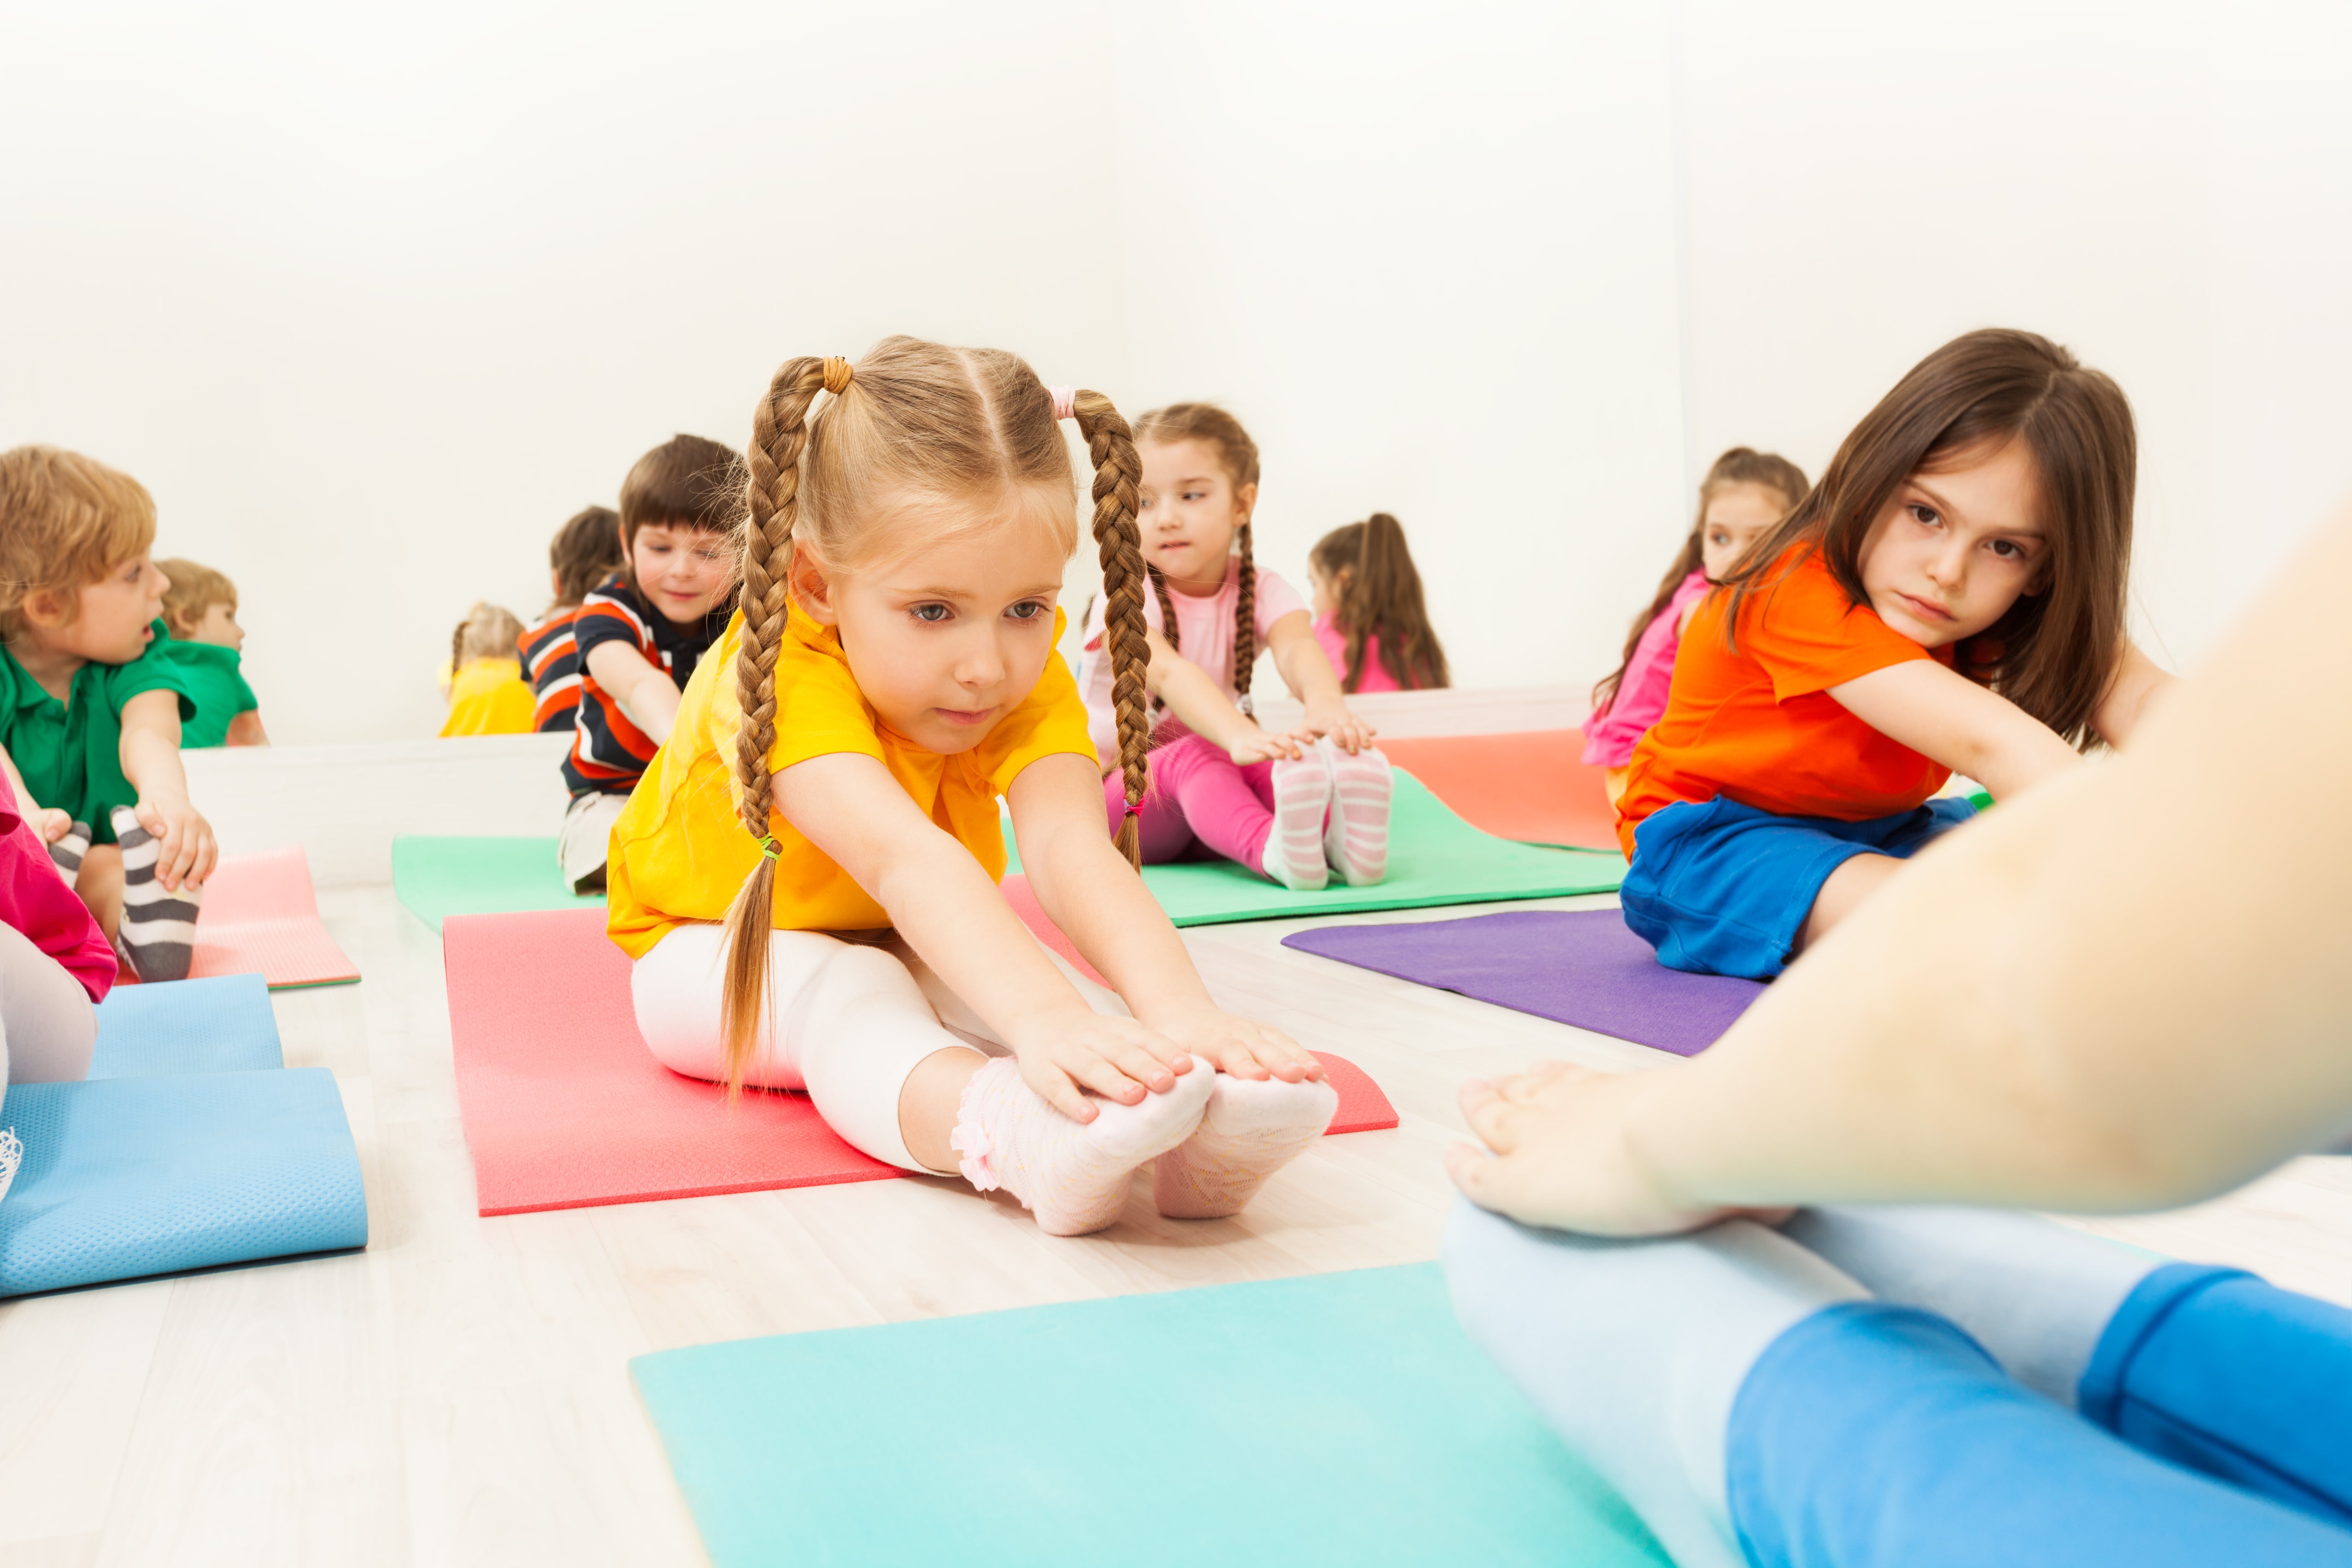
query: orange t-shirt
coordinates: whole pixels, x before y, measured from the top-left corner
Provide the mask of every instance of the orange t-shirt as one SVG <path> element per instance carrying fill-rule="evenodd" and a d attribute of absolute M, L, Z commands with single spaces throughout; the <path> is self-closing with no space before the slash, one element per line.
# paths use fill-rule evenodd
<path fill-rule="evenodd" d="M 1736 648 L 1725 646 L 1724 621 L 1728 592 L 1709 594 L 1681 639 L 1665 711 L 1636 745 L 1619 812 L 1618 837 L 1630 858 L 1638 825 L 1655 811 L 1680 802 L 1705 804 L 1719 795 L 1772 814 L 1861 821 L 1914 809 L 1933 795 L 1950 776 L 1948 769 L 1872 728 L 1836 701 L 1827 689 L 1899 663 L 1930 658 L 1950 666 L 1951 648 L 1930 650 L 1887 626 L 1867 605 L 1853 605 L 1814 547 L 1800 543 L 1785 552 L 1739 612 Z"/>

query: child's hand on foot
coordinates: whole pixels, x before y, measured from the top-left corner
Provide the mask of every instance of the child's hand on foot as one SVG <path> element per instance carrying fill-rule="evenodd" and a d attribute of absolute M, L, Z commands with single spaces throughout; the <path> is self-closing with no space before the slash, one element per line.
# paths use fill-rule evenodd
<path fill-rule="evenodd" d="M 1312 743 L 1312 736 L 1301 731 L 1267 731 L 1253 724 L 1249 730 L 1228 747 L 1229 757 L 1236 765 L 1244 766 L 1262 761 L 1298 760 L 1304 753 L 1304 748 Z"/>
<path fill-rule="evenodd" d="M 1459 1142 L 1447 1151 L 1447 1170 L 1459 1189 L 1481 1206 L 1529 1225 L 1602 1237 L 1633 1237 L 1680 1234 L 1741 1214 L 1777 1222 L 1786 1212 L 1691 1205 L 1675 1198 L 1640 1161 L 1626 1134 L 1633 1107 L 1661 1081 L 1649 1073 L 1610 1074 L 1556 1061 L 1501 1080 L 1468 1082 L 1459 1095 L 1465 1120 L 1487 1148 Z"/>
<path fill-rule="evenodd" d="M 215 865 L 218 850 L 208 821 L 184 797 L 142 798 L 135 809 L 139 823 L 159 840 L 159 857 L 155 868 L 158 879 L 166 889 L 177 891 L 184 883 L 200 887 Z"/>
<path fill-rule="evenodd" d="M 1172 1014 L 1155 1014 L 1152 1022 L 1162 1033 L 1194 1058 L 1234 1078 L 1261 1080 L 1272 1078 L 1293 1083 L 1324 1079 L 1325 1070 L 1320 1061 L 1282 1032 L 1251 1019 L 1238 1017 L 1205 1005 Z"/>
<path fill-rule="evenodd" d="M 1093 1121 L 1097 1113 L 1086 1090 L 1123 1105 L 1139 1105 L 1149 1093 L 1166 1093 L 1175 1089 L 1177 1075 L 1192 1070 L 1194 1064 L 1183 1049 L 1167 1037 L 1128 1017 L 1080 1011 L 1055 1015 L 1028 1030 L 1012 1044 L 1024 1082 L 1056 1110 L 1080 1124 Z"/>
<path fill-rule="evenodd" d="M 68 811 L 58 808 L 37 808 L 26 816 L 45 844 L 55 844 L 60 841 L 72 827 L 73 820 Z"/>
<path fill-rule="evenodd" d="M 1376 731 L 1353 714 L 1340 699 L 1329 697 L 1314 697 L 1307 700 L 1302 728 L 1307 737 L 1328 737 L 1340 749 L 1352 754 L 1371 747 Z"/>

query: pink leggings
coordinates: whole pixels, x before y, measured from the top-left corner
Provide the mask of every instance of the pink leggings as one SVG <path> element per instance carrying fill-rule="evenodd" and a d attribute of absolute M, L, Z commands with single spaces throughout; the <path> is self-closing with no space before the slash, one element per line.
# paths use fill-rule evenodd
<path fill-rule="evenodd" d="M 1196 734 L 1188 733 L 1149 754 L 1150 784 L 1142 802 L 1139 821 L 1143 860 L 1150 865 L 1178 860 L 1196 840 L 1206 847 L 1255 871 L 1261 868 L 1265 842 L 1274 824 L 1271 762 L 1237 765 L 1225 752 Z M 1115 770 L 1104 779 L 1107 814 L 1113 831 L 1119 826 L 1125 808 L 1123 775 Z"/>

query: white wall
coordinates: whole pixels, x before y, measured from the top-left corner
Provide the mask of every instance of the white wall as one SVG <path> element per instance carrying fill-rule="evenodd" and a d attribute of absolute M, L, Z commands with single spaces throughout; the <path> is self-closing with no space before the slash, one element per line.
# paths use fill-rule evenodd
<path fill-rule="evenodd" d="M 1625 583 L 1654 583 L 1664 562 L 1651 536 L 1680 511 L 1682 433 L 1666 14 L 1656 7 L 1268 3 L 1188 6 L 1183 26 L 1139 27 L 1129 42 L 1134 90 L 1122 100 L 1125 314 L 1135 403 L 1214 398 L 1249 425 L 1264 458 L 1257 553 L 1305 592 L 1306 552 L 1328 530 L 1385 509 L 1403 521 L 1459 683 L 1482 686 L 1586 679 L 1608 668 L 1633 609 Z"/>
<path fill-rule="evenodd" d="M 2352 384 L 2342 372 L 2352 347 L 2342 258 L 2352 249 L 2352 110 L 2337 79 L 2352 37 L 2352 10 L 2315 5 L 2063 5 L 2000 0 L 1959 9 L 1832 0 L 1763 8 L 1727 0 L 1680 0 L 1676 15 L 1677 100 L 1682 144 L 1691 479 L 1727 445 L 1776 447 L 1816 475 L 1843 434 L 1916 358 L 1958 331 L 1990 324 L 2042 331 L 2118 379 L 2137 408 L 2142 437 L 2135 618 L 2158 657 L 2192 664 L 2331 504 L 2352 493 Z"/>
<path fill-rule="evenodd" d="M 1072 133 L 1068 106 L 1102 89 L 1108 40 L 1069 3 L 994 8 L 926 0 L 893 5 L 426 5 L 368 12 L 296 5 L 11 6 L 0 15 L 0 139 L 10 178 L 0 218 L 0 447 L 43 439 L 88 450 L 142 479 L 161 506 L 160 549 L 220 565 L 241 584 L 250 672 L 274 734 L 289 742 L 431 735 L 441 721 L 431 675 L 466 605 L 486 595 L 530 616 L 546 601 L 546 539 L 579 506 L 612 500 L 631 461 L 679 429 L 740 445 L 772 368 L 794 353 L 855 353 L 896 330 L 1016 347 L 1055 380 L 1079 368 L 1110 386 L 1120 377 L 1115 272 L 1091 257 L 1114 222 L 1111 138 Z"/>

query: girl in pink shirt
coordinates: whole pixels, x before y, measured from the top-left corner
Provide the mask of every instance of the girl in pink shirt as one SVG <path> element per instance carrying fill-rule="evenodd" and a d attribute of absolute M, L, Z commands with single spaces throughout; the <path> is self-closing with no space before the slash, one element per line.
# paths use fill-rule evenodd
<path fill-rule="evenodd" d="M 1373 731 L 1348 710 L 1338 676 L 1313 632 L 1306 603 L 1276 574 L 1255 566 L 1249 536 L 1259 472 L 1256 447 L 1232 415 L 1208 404 L 1179 404 L 1144 415 L 1133 431 L 1142 474 L 1138 503 L 1150 657 L 1145 694 L 1159 716 L 1149 755 L 1150 786 L 1137 813 L 1146 863 L 1182 858 L 1196 844 L 1296 890 L 1323 889 L 1334 873 L 1350 886 L 1379 882 L 1385 875 L 1391 784 L 1389 763 L 1371 744 Z M 1107 595 L 1089 610 L 1078 681 L 1106 768 L 1105 802 L 1115 830 L 1128 811 L 1119 771 L 1112 661 L 1104 656 Z M 1259 649 L 1268 649 L 1283 679 L 1307 710 L 1297 731 L 1268 731 L 1255 722 L 1249 691 Z"/>
<path fill-rule="evenodd" d="M 1697 518 L 1675 563 L 1662 580 L 1652 604 L 1633 621 L 1620 667 L 1595 686 L 1582 762 L 1604 768 L 1609 798 L 1613 805 L 1624 792 L 1628 767 L 1635 744 L 1665 710 L 1680 635 L 1703 598 L 1755 542 L 1802 500 L 1811 487 L 1801 468 L 1785 458 L 1742 447 L 1727 450 L 1713 464 L 1701 486 Z"/>
<path fill-rule="evenodd" d="M 1422 584 L 1397 519 L 1384 512 L 1328 532 L 1310 552 L 1309 567 L 1316 635 L 1349 694 L 1446 687 L 1451 684 L 1445 656 L 1427 617 Z"/>
<path fill-rule="evenodd" d="M 0 1098 L 8 1083 L 79 1080 L 87 1075 L 98 1033 L 93 1005 L 108 994 L 117 973 L 117 957 L 89 910 L 65 879 L 69 873 L 23 815 L 11 784 L 0 775 Z M 21 1161 L 23 1148 L 13 1129 L 0 1125 L 0 1197 L 4 1197 Z"/>

